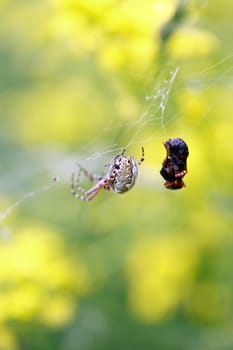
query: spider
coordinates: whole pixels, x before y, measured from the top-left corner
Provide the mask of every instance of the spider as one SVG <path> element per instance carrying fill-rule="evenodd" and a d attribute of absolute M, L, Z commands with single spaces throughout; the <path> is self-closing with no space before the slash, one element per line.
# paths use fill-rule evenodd
<path fill-rule="evenodd" d="M 109 166 L 109 170 L 105 176 L 97 176 L 96 174 L 90 173 L 85 169 L 79 165 L 79 173 L 75 182 L 75 173 L 72 174 L 71 187 L 71 192 L 74 197 L 80 199 L 84 201 L 89 201 L 95 197 L 99 192 L 102 188 L 109 191 L 112 190 L 117 193 L 121 194 L 126 192 L 131 189 L 134 185 L 136 181 L 138 174 L 138 167 L 144 160 L 144 149 L 142 146 L 142 153 L 140 161 L 137 163 L 135 159 L 131 156 L 125 155 L 125 149 L 123 149 L 122 153 L 116 156 L 113 161 Z M 83 172 L 85 176 L 89 178 L 89 179 L 96 184 L 88 190 L 86 190 L 81 186 L 79 181 L 80 177 L 81 171 Z"/>
<path fill-rule="evenodd" d="M 186 143 L 180 138 L 172 138 L 163 143 L 166 149 L 167 154 L 165 159 L 162 164 L 162 168 L 160 171 L 160 173 L 165 180 L 164 186 L 169 189 L 180 189 L 186 186 L 185 185 L 182 178 L 186 175 L 187 171 L 187 164 L 186 164 L 189 153 L 188 147 Z"/>

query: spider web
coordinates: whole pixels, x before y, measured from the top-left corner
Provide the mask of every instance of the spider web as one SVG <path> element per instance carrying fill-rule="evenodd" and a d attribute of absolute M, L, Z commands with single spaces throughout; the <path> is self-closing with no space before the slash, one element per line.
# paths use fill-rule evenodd
<path fill-rule="evenodd" d="M 163 81 L 161 85 L 157 86 L 152 94 L 145 96 L 146 106 L 144 111 L 135 122 L 127 123 L 126 122 L 125 129 L 130 130 L 131 136 L 127 144 L 123 145 L 113 144 L 90 155 L 80 160 L 82 162 L 96 161 L 101 158 L 109 154 L 115 154 L 121 152 L 123 148 L 127 149 L 136 144 L 144 144 L 156 138 L 152 137 L 146 140 L 140 139 L 140 136 L 147 125 L 157 120 L 160 124 L 160 126 L 164 134 L 166 131 L 164 119 L 166 107 L 172 87 L 179 70 L 177 66 L 174 71 L 172 70 L 169 77 Z M 59 164 L 55 165 L 56 161 L 55 158 L 51 168 L 53 169 L 57 167 L 57 172 L 60 175 L 55 175 L 48 183 L 35 190 L 29 192 L 25 194 L 13 204 L 0 213 L 0 221 L 2 221 L 10 215 L 14 209 L 20 206 L 26 201 L 35 196 L 50 189 L 55 185 L 54 181 L 61 183 L 67 182 L 70 178 L 71 172 L 76 169 L 76 162 L 74 158 L 65 157 L 61 162 L 59 159 Z M 105 134 L 113 127 L 110 122 L 110 125 L 99 132 L 95 139 L 88 143 L 79 150 L 79 154 L 87 153 L 89 149 L 92 149 L 99 140 L 103 138 L 103 134 Z M 2 232 L 6 233 L 5 228 Z"/>
<path fill-rule="evenodd" d="M 107 126 L 97 132 L 97 136 L 83 146 L 75 156 L 67 154 L 62 151 L 57 152 L 52 152 L 49 158 L 49 163 L 42 166 L 45 172 L 51 174 L 49 181 L 38 188 L 31 190 L 23 195 L 0 213 L 0 237 L 5 238 L 9 236 L 9 229 L 3 222 L 13 211 L 41 193 L 46 192 L 59 185 L 69 185 L 72 172 L 77 170 L 77 161 L 87 167 L 90 163 L 98 165 L 100 160 L 104 164 L 121 152 L 123 148 L 128 149 L 136 145 L 145 145 L 157 139 L 163 139 L 170 136 L 167 131 L 168 122 L 166 119 L 166 110 L 174 88 L 174 84 L 178 75 L 180 74 L 180 67 L 176 66 L 167 73 L 165 77 L 156 82 L 156 86 L 152 92 L 145 95 L 145 106 L 143 112 L 137 117 L 135 121 L 123 123 L 123 128 L 128 136 L 127 143 L 123 144 L 112 143 L 102 148 L 100 147 L 101 141 L 107 133 L 115 128 L 114 121 L 110 121 Z M 199 84 L 208 84 L 208 86 L 221 82 L 227 83 L 231 84 L 232 66 L 225 68 L 218 77 L 210 78 L 206 80 L 206 73 L 214 72 L 216 67 L 220 66 L 226 62 L 230 62 L 233 56 L 233 52 L 229 55 L 224 57 L 217 62 L 198 72 L 191 72 L 189 76 L 183 74 L 180 80 L 186 83 L 187 86 L 193 86 Z M 208 117 L 215 106 L 217 102 L 213 102 L 203 113 L 202 117 L 192 128 L 197 128 Z M 153 135 L 148 137 L 145 131 L 152 124 L 155 126 Z M 35 176 L 40 166 L 41 171 L 41 163 L 39 162 L 38 169 L 33 169 L 31 176 Z M 43 150 L 38 153 L 38 159 L 43 156 Z M 179 136 L 185 137 L 185 134 L 181 132 Z M 174 118 L 180 117 L 176 115 Z M 98 151 L 92 151 L 98 149 Z"/>
<path fill-rule="evenodd" d="M 165 118 L 165 112 L 168 101 L 172 88 L 173 84 L 180 68 L 176 67 L 175 69 L 170 71 L 168 78 L 163 80 L 154 90 L 151 95 L 145 95 L 145 105 L 144 110 L 138 117 L 134 122 L 124 123 L 124 133 L 129 135 L 128 142 L 125 144 L 112 144 L 101 150 L 82 159 L 82 162 L 96 161 L 96 160 L 109 154 L 115 155 L 122 151 L 122 149 L 127 149 L 133 146 L 145 144 L 158 138 L 158 136 L 152 136 L 146 139 L 143 137 L 143 133 L 146 128 L 150 124 L 154 123 L 159 130 L 160 134 L 162 129 L 162 135 L 166 134 L 166 130 L 164 118 Z M 103 133 L 107 133 L 111 129 L 115 127 L 111 124 L 101 132 L 93 142 L 93 140 L 82 149 L 81 151 L 85 152 L 88 148 L 92 148 L 95 143 L 102 138 Z"/>

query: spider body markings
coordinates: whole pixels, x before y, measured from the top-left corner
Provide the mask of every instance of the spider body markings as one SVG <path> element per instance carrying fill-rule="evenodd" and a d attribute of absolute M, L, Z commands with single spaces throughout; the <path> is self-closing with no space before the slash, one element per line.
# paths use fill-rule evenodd
<path fill-rule="evenodd" d="M 90 173 L 85 169 L 79 165 L 79 172 L 75 182 L 75 173 L 72 174 L 71 188 L 71 192 L 74 197 L 85 201 L 89 201 L 97 195 L 101 189 L 110 190 L 121 194 L 126 192 L 130 190 L 135 184 L 138 174 L 138 167 L 144 160 L 144 149 L 142 146 L 142 155 L 140 161 L 137 163 L 135 159 L 131 156 L 125 155 L 125 149 L 123 149 L 122 153 L 116 156 L 113 161 L 110 165 L 107 174 L 104 176 L 98 176 L 94 174 Z M 96 184 L 88 190 L 86 190 L 81 186 L 79 181 L 80 177 L 81 171 L 83 172 L 85 176 L 89 178 L 89 179 Z"/>
<path fill-rule="evenodd" d="M 162 164 L 162 169 L 161 167 L 160 173 L 165 180 L 164 186 L 169 189 L 180 189 L 186 186 L 183 181 L 183 177 L 187 174 L 187 159 L 189 152 L 187 144 L 180 138 L 172 138 L 163 143 L 165 147 L 167 153 L 165 158 Z"/>

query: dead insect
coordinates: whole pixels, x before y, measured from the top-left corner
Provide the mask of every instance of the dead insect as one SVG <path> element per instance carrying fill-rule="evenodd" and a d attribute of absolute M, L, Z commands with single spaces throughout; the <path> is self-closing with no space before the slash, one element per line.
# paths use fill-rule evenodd
<path fill-rule="evenodd" d="M 160 173 L 165 180 L 164 186 L 168 189 L 180 189 L 186 186 L 183 181 L 183 177 L 187 174 L 187 159 L 189 152 L 187 144 L 180 138 L 171 138 L 165 142 L 164 141 L 164 145 L 166 149 L 167 154 L 162 164 L 162 169 L 161 167 Z"/>

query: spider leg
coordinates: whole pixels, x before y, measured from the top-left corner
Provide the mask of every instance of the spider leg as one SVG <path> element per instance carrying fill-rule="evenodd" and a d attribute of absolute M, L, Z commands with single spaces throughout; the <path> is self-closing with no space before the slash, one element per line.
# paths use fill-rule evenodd
<path fill-rule="evenodd" d="M 84 201 L 89 201 L 96 196 L 101 189 L 106 187 L 107 185 L 107 179 L 105 178 L 101 178 L 98 183 L 88 190 L 83 189 L 80 185 L 79 183 L 79 179 L 81 170 L 80 169 L 78 176 L 76 180 L 76 183 L 74 178 L 75 174 L 74 173 L 72 174 L 71 185 L 71 193 L 74 197 Z"/>
<path fill-rule="evenodd" d="M 75 192 L 71 191 L 71 193 L 74 197 L 84 201 L 87 201 L 91 200 L 86 197 L 82 195 L 81 195 L 78 193 L 74 191 Z"/>
<path fill-rule="evenodd" d="M 77 175 L 76 182 L 75 179 L 75 175 L 76 174 L 72 173 L 71 184 L 71 191 L 75 192 L 76 193 L 78 191 L 85 195 L 86 194 L 86 190 L 82 187 L 81 186 L 79 181 L 80 179 L 81 169 L 80 169 Z"/>
<path fill-rule="evenodd" d="M 78 163 L 79 164 L 77 164 L 80 170 L 79 174 L 80 172 L 81 174 L 81 170 L 84 174 L 84 175 L 90 179 L 90 181 L 95 182 L 100 181 L 102 178 L 102 176 L 96 175 L 98 174 L 88 172 L 88 170 L 87 170 L 82 166 Z"/>
<path fill-rule="evenodd" d="M 126 148 L 123 148 L 121 155 L 123 156 L 125 154 Z"/>
<path fill-rule="evenodd" d="M 81 192 L 84 196 L 86 191 L 80 186 L 79 181 L 81 171 L 79 169 L 79 172 L 77 176 L 77 178 L 75 181 L 75 173 L 72 173 L 71 182 L 71 191 L 72 195 L 83 200 L 85 200 L 85 197 L 78 193 L 77 191 Z"/>
<path fill-rule="evenodd" d="M 144 148 L 142 145 L 142 152 L 140 162 L 139 160 L 138 165 L 142 165 L 140 164 L 144 161 L 145 157 L 144 159 L 145 155 L 144 152 Z"/>
<path fill-rule="evenodd" d="M 92 189 L 91 194 L 90 192 L 88 196 L 87 193 L 88 192 L 82 191 L 83 195 L 80 194 L 74 190 L 71 189 L 71 193 L 74 197 L 84 201 L 89 201 L 96 196 L 98 192 L 99 192 L 101 188 L 96 189 L 92 188 L 91 191 Z"/>

